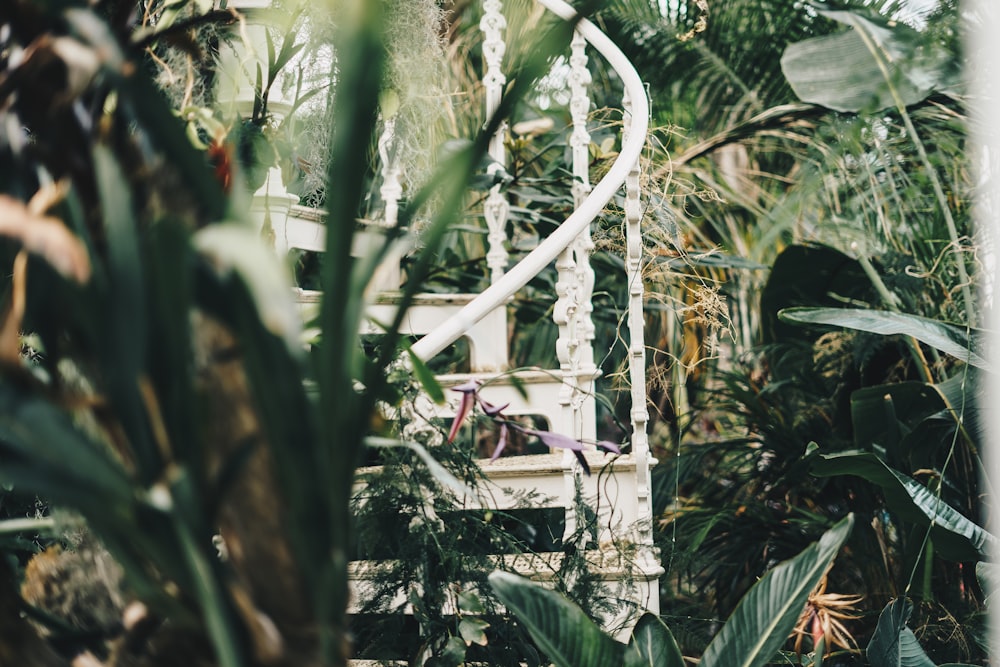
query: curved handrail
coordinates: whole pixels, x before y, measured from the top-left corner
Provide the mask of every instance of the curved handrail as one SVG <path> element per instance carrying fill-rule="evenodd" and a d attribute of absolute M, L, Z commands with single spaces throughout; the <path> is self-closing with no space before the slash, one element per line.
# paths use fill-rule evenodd
<path fill-rule="evenodd" d="M 618 157 L 607 173 L 594 187 L 577 209 L 545 240 L 493 284 L 433 331 L 414 343 L 411 351 L 425 361 L 442 351 L 495 308 L 499 307 L 558 257 L 599 214 L 624 183 L 629 172 L 638 161 L 645 143 L 648 126 L 648 102 L 644 85 L 633 65 L 619 48 L 602 32 L 588 20 L 582 18 L 576 27 L 586 40 L 608 63 L 621 79 L 632 106 L 630 126 Z M 578 13 L 572 6 L 561 0 L 536 0 L 545 8 L 567 21 L 575 19 Z"/>

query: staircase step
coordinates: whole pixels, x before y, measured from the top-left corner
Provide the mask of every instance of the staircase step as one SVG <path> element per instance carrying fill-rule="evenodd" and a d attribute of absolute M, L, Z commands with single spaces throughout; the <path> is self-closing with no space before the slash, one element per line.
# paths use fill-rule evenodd
<path fill-rule="evenodd" d="M 508 368 L 507 352 L 508 344 L 507 316 L 504 308 L 497 308 L 471 327 L 464 335 L 469 344 L 470 368 L 473 372 L 498 372 Z M 456 313 L 475 298 L 476 294 L 450 294 L 422 293 L 415 295 L 402 323 L 401 332 L 408 335 L 422 336 L 430 333 L 444 321 Z M 395 316 L 401 297 L 399 292 L 380 292 L 368 306 L 361 333 L 366 335 L 383 333 L 382 324 L 390 324 Z M 296 289 L 296 300 L 303 315 L 308 316 L 321 300 L 322 293 L 318 291 Z"/>
<path fill-rule="evenodd" d="M 585 560 L 587 569 L 609 588 L 609 593 L 617 596 L 626 604 L 611 617 L 603 620 L 605 628 L 617 628 L 616 637 L 619 641 L 627 641 L 635 622 L 652 600 L 658 600 L 658 579 L 664 572 L 658 562 L 633 555 L 631 562 L 616 545 L 578 552 Z M 516 573 L 547 586 L 554 585 L 568 555 L 560 551 L 524 554 L 491 556 L 493 568 Z M 391 571 L 395 563 L 391 561 L 353 561 L 349 567 L 349 579 L 352 592 L 348 614 L 362 613 L 361 605 L 357 602 L 366 595 L 366 581 L 380 573 Z M 413 610 L 409 600 L 409 591 L 400 586 L 395 592 L 393 599 L 384 601 L 384 608 L 398 610 L 405 614 L 412 614 Z M 458 615 L 453 599 L 448 599 L 440 610 L 443 615 Z M 476 592 L 477 586 L 469 582 L 456 582 L 464 590 Z"/>
<path fill-rule="evenodd" d="M 577 478 L 576 458 L 569 452 L 552 452 L 544 454 L 501 457 L 494 461 L 483 459 L 477 461 L 485 477 L 480 483 L 479 497 L 462 499 L 462 510 L 509 510 L 526 508 L 525 498 L 530 498 L 530 508 L 556 508 L 573 511 Z M 591 471 L 591 476 L 580 476 L 582 500 L 594 509 L 597 515 L 596 529 L 598 541 L 602 543 L 618 540 L 628 540 L 639 519 L 638 491 L 636 479 L 637 463 L 630 454 L 614 456 L 589 448 L 583 454 Z M 358 480 L 378 473 L 378 465 L 358 469 Z M 364 494 L 364 482 L 358 481 L 354 489 L 355 497 L 362 498 Z M 654 458 L 649 464 L 657 464 Z"/>

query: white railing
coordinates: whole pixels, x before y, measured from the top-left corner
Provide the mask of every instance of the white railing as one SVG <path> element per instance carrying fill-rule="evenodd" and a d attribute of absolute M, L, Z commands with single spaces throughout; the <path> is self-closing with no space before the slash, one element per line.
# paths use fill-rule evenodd
<path fill-rule="evenodd" d="M 580 20 L 576 28 L 592 48 L 604 58 L 621 79 L 632 108 L 626 134 L 619 155 L 607 173 L 558 229 L 476 298 L 432 332 L 415 343 L 411 350 L 422 359 L 429 359 L 442 351 L 461 337 L 463 332 L 504 303 L 551 263 L 587 229 L 626 181 L 627 177 L 638 162 L 645 144 L 648 127 L 648 103 L 644 85 L 630 61 L 607 36 L 587 20 Z M 539 4 L 566 20 L 574 20 L 577 14 L 574 8 L 561 0 L 538 0 Z"/>
<path fill-rule="evenodd" d="M 644 84 L 630 61 L 608 37 L 587 20 L 578 21 L 570 64 L 586 66 L 580 36 L 608 62 L 624 84 L 622 149 L 606 175 L 591 190 L 585 172 L 574 192 L 575 210 L 558 229 L 506 273 L 494 272 L 491 286 L 429 334 L 417 341 L 411 350 L 425 360 L 442 351 L 493 310 L 504 307 L 506 301 L 555 260 L 563 293 L 571 283 L 581 294 L 559 294 L 555 318 L 560 327 L 560 365 L 564 377 L 560 402 L 571 434 L 578 414 L 574 399 L 591 390 L 597 374 L 590 345 L 590 293 L 594 281 L 589 264 L 590 226 L 623 185 L 625 189 L 626 264 L 629 300 L 627 313 L 629 378 L 631 385 L 631 411 L 630 463 L 634 465 L 633 508 L 635 520 L 633 538 L 639 548 L 640 569 L 654 579 L 644 589 L 640 605 L 655 612 L 660 608 L 655 577 L 662 572 L 653 548 L 653 529 L 650 480 L 651 459 L 646 431 L 648 414 L 646 406 L 641 224 L 642 214 L 639 192 L 640 160 L 648 132 L 649 107 Z M 574 173 L 586 168 L 586 146 L 579 141 L 585 134 L 585 118 L 581 118 L 580 94 L 586 82 L 573 81 Z M 566 20 L 576 20 L 577 12 L 562 0 L 538 0 L 539 4 Z M 567 485 L 572 484 L 572 459 L 568 456 L 565 464 Z M 573 511 L 567 508 L 567 529 L 574 518 Z M 500 3 L 488 0 L 495 11 Z M 575 436 L 594 437 L 588 431 Z"/>

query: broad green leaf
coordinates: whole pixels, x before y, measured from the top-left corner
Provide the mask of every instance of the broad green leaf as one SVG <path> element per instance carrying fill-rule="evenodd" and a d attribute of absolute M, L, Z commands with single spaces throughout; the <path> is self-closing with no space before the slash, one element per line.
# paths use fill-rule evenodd
<path fill-rule="evenodd" d="M 778 565 L 762 577 L 741 600 L 726 623 L 706 648 L 699 667 L 759 667 L 768 663 L 778 652 L 792 631 L 806 604 L 809 595 L 820 581 L 853 527 L 853 514 L 849 516 L 826 532 L 820 539 L 795 557 Z"/>
<path fill-rule="evenodd" d="M 516 615 L 518 619 L 528 630 L 532 638 L 551 661 L 558 667 L 616 667 L 622 664 L 625 646 L 615 641 L 601 630 L 579 607 L 561 595 L 515 574 L 497 571 L 489 575 L 489 581 L 501 602 Z"/>
<path fill-rule="evenodd" d="M 788 45 L 781 59 L 782 70 L 797 96 L 802 100 L 844 112 L 874 111 L 899 105 L 909 106 L 923 100 L 936 90 L 946 89 L 949 85 L 949 68 L 952 58 L 947 51 L 905 24 L 877 23 L 852 12 L 842 11 L 819 11 L 825 16 L 851 26 L 847 31 L 809 39 Z"/>
<path fill-rule="evenodd" d="M 940 395 L 933 386 L 913 381 L 865 387 L 851 393 L 851 416 L 854 429 L 855 444 L 860 448 L 866 449 L 875 444 L 888 447 L 919 424 L 925 418 L 943 409 L 944 403 Z M 888 423 L 891 414 L 893 423 Z"/>
<path fill-rule="evenodd" d="M 985 554 L 988 546 L 997 542 L 994 536 L 952 508 L 917 481 L 891 468 L 875 454 L 855 450 L 820 456 L 813 461 L 812 473 L 818 476 L 829 476 L 848 474 L 861 477 L 882 487 L 889 508 L 901 519 L 923 525 L 931 525 L 931 535 L 938 553 L 944 558 L 961 561 L 978 560 Z"/>
<path fill-rule="evenodd" d="M 257 309 L 261 321 L 271 333 L 284 340 L 290 352 L 295 356 L 301 356 L 301 323 L 290 288 L 292 280 L 272 249 L 264 244 L 257 233 L 247 226 L 238 224 L 218 224 L 203 228 L 194 237 L 195 246 L 212 264 L 223 275 L 231 272 L 237 274 L 249 290 Z"/>
<path fill-rule="evenodd" d="M 763 332 L 766 342 L 789 340 L 801 341 L 804 331 L 783 321 L 777 314 L 784 309 L 802 306 L 837 306 L 839 299 L 863 299 L 867 297 L 869 283 L 860 265 L 856 260 L 833 248 L 821 245 L 793 245 L 785 249 L 775 260 L 760 299 Z"/>
<path fill-rule="evenodd" d="M 136 460 L 139 476 L 148 485 L 158 476 L 161 464 L 159 452 L 153 443 L 146 419 L 146 408 L 139 392 L 139 381 L 146 369 L 148 329 L 146 295 L 144 291 L 145 275 L 129 183 L 109 147 L 98 144 L 93 149 L 95 178 L 100 198 L 107 242 L 107 289 L 103 302 L 106 341 L 99 350 L 108 397 L 125 431 Z"/>
<path fill-rule="evenodd" d="M 987 442 L 986 426 L 989 422 L 987 408 L 989 403 L 986 397 L 986 383 L 983 374 L 972 367 L 960 369 L 956 374 L 946 380 L 935 385 L 950 410 L 960 417 L 967 433 L 977 443 Z"/>
<path fill-rule="evenodd" d="M 464 663 L 466 652 L 466 646 L 462 639 L 458 637 L 450 637 L 445 644 L 439 655 L 428 660 L 426 664 L 429 667 L 458 667 Z"/>
<path fill-rule="evenodd" d="M 475 644 L 483 646 L 487 645 L 488 641 L 485 632 L 486 628 L 490 627 L 489 623 L 479 618 L 471 617 L 464 617 L 459 624 L 459 633 L 467 645 Z"/>
<path fill-rule="evenodd" d="M 912 611 L 912 605 L 908 600 L 901 598 L 889 603 L 880 615 L 875 632 L 866 650 L 866 655 L 871 667 L 936 667 L 922 649 L 913 632 L 905 624 Z"/>
<path fill-rule="evenodd" d="M 979 368 L 990 370 L 991 364 L 975 350 L 980 348 L 979 342 L 984 338 L 983 332 L 976 330 L 967 331 L 965 327 L 913 315 L 877 310 L 838 308 L 787 308 L 779 312 L 779 317 L 782 321 L 803 324 L 821 324 L 885 335 L 906 335 Z"/>
<path fill-rule="evenodd" d="M 1000 589 L 1000 565 L 983 561 L 976 563 L 976 574 L 981 587 L 985 594 L 985 603 L 989 604 L 994 592 Z"/>
<path fill-rule="evenodd" d="M 893 469 L 892 474 L 904 488 L 914 503 L 932 523 L 935 527 L 939 526 L 953 533 L 966 538 L 981 556 L 985 556 L 987 552 L 987 547 L 996 543 L 996 537 L 961 514 L 938 497 L 917 481 Z"/>
<path fill-rule="evenodd" d="M 462 591 L 457 595 L 459 608 L 463 612 L 473 614 L 481 614 L 486 612 L 486 609 L 478 595 L 473 591 Z"/>
<path fill-rule="evenodd" d="M 647 613 L 640 618 L 635 627 L 629 643 L 626 649 L 625 662 L 625 667 L 684 667 L 684 661 L 673 635 L 660 618 L 653 614 Z"/>

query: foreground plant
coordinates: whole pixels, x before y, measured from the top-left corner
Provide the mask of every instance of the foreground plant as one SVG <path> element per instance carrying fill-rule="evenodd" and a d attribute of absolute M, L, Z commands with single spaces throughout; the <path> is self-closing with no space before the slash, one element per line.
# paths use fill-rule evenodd
<path fill-rule="evenodd" d="M 783 562 L 767 573 L 742 599 L 730 617 L 705 649 L 699 664 L 705 667 L 759 667 L 770 662 L 793 632 L 797 622 L 813 590 L 820 582 L 853 528 L 853 515 L 849 515 L 823 535 L 819 540 L 793 559 Z M 647 615 L 639 623 L 628 646 L 618 643 L 602 632 L 580 609 L 557 594 L 514 575 L 497 572 L 490 576 L 490 582 L 502 601 L 523 622 L 550 660 L 560 667 L 599 667 L 651 665 L 682 666 L 684 662 L 669 630 L 654 617 Z"/>
<path fill-rule="evenodd" d="M 543 70 L 549 50 L 567 44 L 572 25 L 562 23 L 537 37 L 540 50 L 521 73 L 496 117 L 430 181 L 371 256 L 356 260 L 350 255 L 356 219 L 363 206 L 370 166 L 358 164 L 377 136 L 386 3 L 356 0 L 340 3 L 337 44 L 338 86 L 351 93 L 336 96 L 328 164 L 326 260 L 320 279 L 322 343 L 311 357 L 300 348 L 297 314 L 277 260 L 246 221 L 245 195 L 228 194 L 150 79 L 142 39 L 135 39 L 135 5 L 125 0 L 91 6 L 14 0 L 0 6 L 0 121 L 0 187 L 7 195 L 0 205 L 0 232 L 14 241 L 2 247 L 2 259 L 14 277 L 3 332 L 6 355 L 0 380 L 0 481 L 79 513 L 123 571 L 128 608 L 140 610 L 111 635 L 93 636 L 60 656 L 46 643 L 0 636 L 0 653 L 9 664 L 63 664 L 78 651 L 103 664 L 342 665 L 349 659 L 347 568 L 354 538 L 350 503 L 356 470 L 367 444 L 393 435 L 377 428 L 380 403 L 396 399 L 387 378 L 400 353 L 399 325 L 438 244 L 458 209 L 466 181 L 503 116 Z M 367 286 L 380 262 L 434 188 L 445 211 L 428 223 L 397 315 L 372 360 L 357 342 Z M 22 360 L 14 349 L 17 331 L 30 332 L 36 354 Z M 221 530 L 229 559 L 218 559 L 212 537 Z"/>

